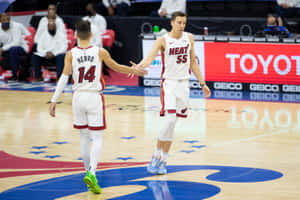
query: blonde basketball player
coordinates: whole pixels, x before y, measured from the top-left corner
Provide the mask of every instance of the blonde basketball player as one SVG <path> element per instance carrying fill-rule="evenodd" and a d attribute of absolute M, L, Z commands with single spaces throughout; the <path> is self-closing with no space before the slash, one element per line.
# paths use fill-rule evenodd
<path fill-rule="evenodd" d="M 128 67 L 117 63 L 111 58 L 109 53 L 105 49 L 90 45 L 91 33 L 90 22 L 81 20 L 76 25 L 77 33 L 76 37 L 80 41 L 80 45 L 67 52 L 65 59 L 65 64 L 62 76 L 59 80 L 54 94 L 51 100 L 50 111 L 50 115 L 54 117 L 55 113 L 56 101 L 66 85 L 70 74 L 72 73 L 73 83 L 73 92 L 72 106 L 73 112 L 74 128 L 80 129 L 80 137 L 81 155 L 87 172 L 83 180 L 91 191 L 97 194 L 102 193 L 95 174 L 102 147 L 102 139 L 103 131 L 106 127 L 105 116 L 105 109 L 104 100 L 102 92 L 105 87 L 102 74 L 102 61 L 104 61 L 107 66 L 118 72 L 138 75 L 143 76 L 146 72 L 146 70 L 136 68 L 135 65 Z M 90 138 L 92 138 L 92 144 L 90 149 Z"/>
<path fill-rule="evenodd" d="M 172 143 L 177 117 L 187 117 L 189 97 L 189 79 L 190 75 L 189 70 L 191 69 L 201 86 L 205 97 L 210 97 L 210 90 L 207 86 L 202 76 L 198 65 L 196 59 L 194 48 L 194 40 L 192 34 L 185 32 L 184 31 L 187 19 L 186 14 L 179 12 L 174 12 L 171 18 L 171 22 L 172 30 L 168 33 L 156 40 L 151 51 L 146 58 L 145 58 L 136 66 L 142 69 L 149 66 L 152 63 L 159 51 L 161 51 L 163 67 L 161 76 L 162 80 L 161 87 L 161 100 L 162 106 L 160 114 L 161 116 L 165 116 L 164 123 L 157 141 L 157 147 L 150 164 L 147 168 L 148 172 L 155 174 L 167 174 L 166 161 Z"/>

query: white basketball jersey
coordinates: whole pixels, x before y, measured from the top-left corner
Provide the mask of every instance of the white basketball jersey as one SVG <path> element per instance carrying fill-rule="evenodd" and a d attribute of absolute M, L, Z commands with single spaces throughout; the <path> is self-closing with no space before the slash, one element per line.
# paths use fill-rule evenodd
<path fill-rule="evenodd" d="M 100 91 L 104 90 L 105 86 L 104 79 L 102 73 L 102 62 L 100 62 L 99 57 L 99 52 L 100 48 L 95 46 L 91 46 L 87 48 L 75 47 L 71 50 L 72 56 L 72 69 L 73 87 L 73 91 Z"/>
<path fill-rule="evenodd" d="M 162 52 L 162 73 L 161 78 L 165 79 L 176 80 L 189 79 L 190 75 L 190 54 L 191 44 L 188 35 L 188 33 L 184 32 L 183 33 L 181 37 L 182 38 L 177 39 L 170 37 L 167 33 L 163 36 L 165 40 L 166 46 L 164 52 Z"/>

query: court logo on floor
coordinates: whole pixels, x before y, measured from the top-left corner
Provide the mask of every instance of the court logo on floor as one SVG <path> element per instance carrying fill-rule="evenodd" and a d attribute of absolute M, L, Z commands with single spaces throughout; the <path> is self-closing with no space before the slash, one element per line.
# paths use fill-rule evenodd
<path fill-rule="evenodd" d="M 182 175 L 186 172 L 192 172 L 196 178 L 197 174 L 203 170 L 212 170 L 216 171 L 205 177 L 207 180 L 214 181 L 215 185 L 199 181 L 182 181 L 182 179 L 177 181 L 173 179 L 168 181 L 168 175 L 164 176 L 166 180 L 148 180 L 156 177 L 146 172 L 146 167 L 132 167 L 113 169 L 102 170 L 97 172 L 97 176 L 100 184 L 104 192 L 108 188 L 114 189 L 119 187 L 138 188 L 135 190 L 131 190 L 126 194 L 116 191 L 114 196 L 108 199 L 128 200 L 141 199 L 145 200 L 150 199 L 162 200 L 163 199 L 182 199 L 197 200 L 209 198 L 219 193 L 222 189 L 217 186 L 219 182 L 236 183 L 245 184 L 249 183 L 269 181 L 280 178 L 284 175 L 276 171 L 265 169 L 241 167 L 227 166 L 197 165 L 186 166 L 182 165 L 176 166 L 168 166 L 168 174 L 179 173 Z M 7 190 L 0 194 L 0 199 L 11 199 L 52 200 L 74 195 L 81 193 L 86 192 L 86 187 L 82 181 L 84 174 L 78 174 L 49 179 L 32 183 Z"/>

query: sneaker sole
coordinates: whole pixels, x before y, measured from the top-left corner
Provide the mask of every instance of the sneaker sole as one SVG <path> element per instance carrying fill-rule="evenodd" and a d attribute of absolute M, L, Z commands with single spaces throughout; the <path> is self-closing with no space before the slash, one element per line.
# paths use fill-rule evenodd
<path fill-rule="evenodd" d="M 96 187 L 92 184 L 92 180 L 88 177 L 84 177 L 83 181 L 89 186 L 90 190 L 91 191 L 96 194 L 100 194 L 101 193 L 101 189 L 99 187 L 99 190 L 95 188 Z"/>
<path fill-rule="evenodd" d="M 158 171 L 156 170 L 152 170 L 147 167 L 147 172 L 151 173 L 152 174 L 157 174 Z"/>

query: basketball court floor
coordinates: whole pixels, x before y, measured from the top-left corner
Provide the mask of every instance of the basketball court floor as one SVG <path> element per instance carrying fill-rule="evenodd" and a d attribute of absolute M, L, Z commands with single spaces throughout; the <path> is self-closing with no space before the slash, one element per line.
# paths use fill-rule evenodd
<path fill-rule="evenodd" d="M 175 130 L 175 137 L 168 161 L 168 174 L 161 176 L 148 174 L 145 169 L 151 158 L 162 123 L 159 113 L 160 105 L 159 88 L 147 88 L 131 86 L 108 86 L 105 92 L 106 115 L 108 127 L 105 131 L 101 161 L 98 166 L 97 175 L 103 194 L 97 195 L 88 192 L 82 180 L 85 173 L 80 155 L 79 131 L 72 128 L 71 89 L 70 85 L 60 97 L 55 119 L 48 115 L 48 102 L 55 87 L 53 84 L 33 84 L 0 82 L 0 200 L 103 200 L 107 199 L 122 200 L 174 200 L 198 200 L 202 199 L 219 200 L 300 200 L 300 98 L 296 95 L 283 96 L 276 93 L 253 93 L 213 91 L 211 99 L 203 99 L 201 91 L 192 90 L 188 118 L 179 120 Z"/>

